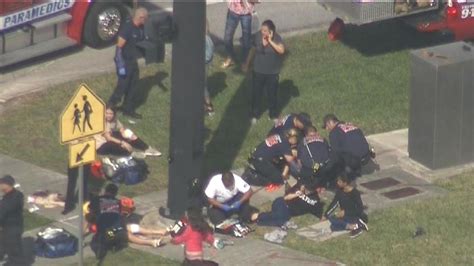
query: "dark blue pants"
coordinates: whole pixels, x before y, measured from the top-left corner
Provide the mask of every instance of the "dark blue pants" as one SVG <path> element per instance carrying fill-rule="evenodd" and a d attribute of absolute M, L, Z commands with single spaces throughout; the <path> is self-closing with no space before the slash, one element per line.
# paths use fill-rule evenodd
<path fill-rule="evenodd" d="M 331 224 L 331 230 L 334 231 L 342 231 L 347 230 L 347 225 L 357 223 L 358 219 L 359 218 L 349 217 L 338 218 L 334 217 L 330 217 L 328 218 Z"/>
<path fill-rule="evenodd" d="M 291 217 L 289 209 L 284 200 L 283 197 L 279 197 L 273 201 L 272 206 L 271 212 L 260 213 L 259 217 L 258 218 L 257 224 L 263 226 L 274 226 L 278 227 L 283 226 L 286 222 L 290 220 Z"/>
<path fill-rule="evenodd" d="M 246 61 L 250 49 L 251 41 L 251 34 L 252 16 L 251 14 L 245 15 L 239 15 L 234 13 L 229 10 L 227 14 L 224 37 L 224 42 L 226 51 L 230 57 L 234 60 L 236 60 L 235 52 L 234 50 L 233 41 L 236 29 L 240 21 L 242 31 L 242 62 Z"/>
<path fill-rule="evenodd" d="M 110 105 L 115 106 L 122 101 L 122 97 L 124 97 L 122 107 L 124 112 L 132 112 L 138 107 L 136 103 L 137 93 L 138 92 L 137 83 L 139 79 L 139 69 L 137 64 L 129 63 L 126 68 L 126 76 L 118 76 L 117 86 L 115 90 L 111 96 L 108 102 Z"/>

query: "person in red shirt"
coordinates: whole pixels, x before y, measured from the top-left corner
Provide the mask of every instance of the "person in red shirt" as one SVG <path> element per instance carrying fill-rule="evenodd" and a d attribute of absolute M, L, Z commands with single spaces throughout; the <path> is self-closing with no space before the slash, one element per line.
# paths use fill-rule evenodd
<path fill-rule="evenodd" d="M 215 247 L 217 241 L 214 237 L 212 230 L 202 215 L 201 209 L 194 207 L 190 207 L 187 211 L 185 218 L 185 227 L 181 234 L 175 235 L 170 242 L 177 245 L 184 244 L 185 258 L 183 265 L 196 266 L 214 266 L 219 265 L 214 261 L 204 260 L 203 251 L 203 241 Z"/>

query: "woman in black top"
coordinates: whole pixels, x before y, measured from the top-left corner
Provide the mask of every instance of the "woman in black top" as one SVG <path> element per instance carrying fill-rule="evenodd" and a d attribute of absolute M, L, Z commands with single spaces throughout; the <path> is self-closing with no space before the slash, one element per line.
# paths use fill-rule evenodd
<path fill-rule="evenodd" d="M 285 52 L 285 48 L 281 36 L 276 32 L 276 28 L 274 24 L 271 20 L 267 20 L 262 23 L 260 32 L 256 33 L 254 38 L 253 47 L 249 55 L 247 62 L 242 68 L 245 72 L 253 58 L 253 80 L 251 116 L 252 114 L 252 124 L 256 123 L 257 120 L 261 114 L 260 106 L 264 90 L 267 92 L 269 104 L 269 114 L 271 119 L 276 120 L 278 116 L 277 103 L 277 94 L 280 70 L 282 65 L 283 55 Z"/>

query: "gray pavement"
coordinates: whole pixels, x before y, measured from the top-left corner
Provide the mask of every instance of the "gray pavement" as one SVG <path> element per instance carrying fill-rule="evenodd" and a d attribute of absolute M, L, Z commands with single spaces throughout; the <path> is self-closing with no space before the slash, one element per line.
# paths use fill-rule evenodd
<path fill-rule="evenodd" d="M 41 61 L 31 64 L 23 64 L 20 68 L 0 74 L 0 104 L 19 96 L 46 89 L 62 83 L 74 80 L 78 80 L 85 76 L 90 77 L 114 71 L 113 56 L 114 51 L 113 47 L 96 50 L 86 47 L 45 57 Z M 260 21 L 270 18 L 275 21 L 278 31 L 288 36 L 300 32 L 326 30 L 330 22 L 334 19 L 333 15 L 325 10 L 315 2 L 263 2 L 257 6 Z M 207 9 L 208 19 L 210 23 L 211 34 L 218 40 L 223 38 L 227 6 L 214 0 L 209 2 Z M 151 12 L 151 19 L 157 19 L 164 16 L 168 12 L 172 11 L 170 1 L 141 1 Z M 240 28 L 236 33 L 236 40 L 240 38 Z M 167 44 L 167 56 L 172 48 Z"/>

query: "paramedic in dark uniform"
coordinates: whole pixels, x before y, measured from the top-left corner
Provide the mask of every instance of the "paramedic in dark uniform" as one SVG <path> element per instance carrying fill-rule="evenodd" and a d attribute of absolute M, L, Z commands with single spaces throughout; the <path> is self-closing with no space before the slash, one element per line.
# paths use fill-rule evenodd
<path fill-rule="evenodd" d="M 280 118 L 272 128 L 268 134 L 268 136 L 276 134 L 279 134 L 283 136 L 288 131 L 293 128 L 298 130 L 302 137 L 306 127 L 311 126 L 312 124 L 310 116 L 306 113 L 300 113 L 298 114 L 290 114 Z"/>
<path fill-rule="evenodd" d="M 120 200 L 116 198 L 118 193 L 118 186 L 110 182 L 105 188 L 103 195 L 91 199 L 90 206 L 90 212 L 92 216 L 92 220 L 97 226 L 97 231 L 92 240 L 91 247 L 95 253 L 97 259 L 102 260 L 106 255 L 108 250 L 111 248 L 106 240 L 106 232 L 112 228 L 118 229 L 122 227 L 122 234 L 126 234 L 125 225 L 121 215 L 121 205 Z M 127 243 L 126 238 L 121 243 Z"/>
<path fill-rule="evenodd" d="M 330 157 L 331 165 L 340 171 L 345 171 L 348 176 L 352 180 L 359 176 L 362 165 L 367 164 L 373 154 L 365 137 L 362 130 L 350 123 L 341 122 L 334 114 L 327 114 L 323 120 L 323 126 L 329 133 L 329 138 L 331 146 L 331 153 Z"/>
<path fill-rule="evenodd" d="M 324 187 L 326 184 L 329 177 L 326 173 L 325 167 L 329 160 L 330 147 L 326 140 L 319 134 L 314 126 L 309 126 L 305 131 L 305 136 L 303 140 L 298 143 L 297 153 L 301 169 L 299 176 L 306 183 L 310 183 L 318 187 Z"/>
<path fill-rule="evenodd" d="M 294 129 L 292 129 L 283 136 L 277 134 L 267 137 L 265 141 L 260 144 L 255 150 L 250 157 L 249 162 L 254 168 L 260 178 L 259 182 L 262 185 L 280 185 L 286 182 L 289 168 L 297 168 L 296 160 L 292 152 L 292 146 L 296 146 L 298 142 L 298 132 Z M 289 167 L 284 167 L 283 170 L 278 167 L 276 161 L 280 160 L 281 156 Z"/>
<path fill-rule="evenodd" d="M 0 262 L 7 256 L 5 265 L 27 265 L 24 258 L 22 245 L 23 223 L 23 213 L 24 197 L 23 193 L 15 189 L 15 181 L 12 176 L 6 175 L 0 179 L 0 189 L 3 195 L 3 197 L 0 203 Z"/>
<path fill-rule="evenodd" d="M 123 114 L 132 118 L 140 119 L 142 116 L 135 112 L 136 104 L 136 99 L 138 90 L 136 86 L 139 79 L 139 70 L 137 60 L 139 53 L 136 44 L 146 39 L 144 25 L 148 17 L 148 13 L 146 9 L 142 8 L 137 8 L 134 13 L 132 21 L 127 20 L 119 32 L 114 61 L 115 61 L 118 78 L 117 86 L 110 98 L 108 103 L 112 106 L 117 106 L 124 96 L 122 107 Z"/>

